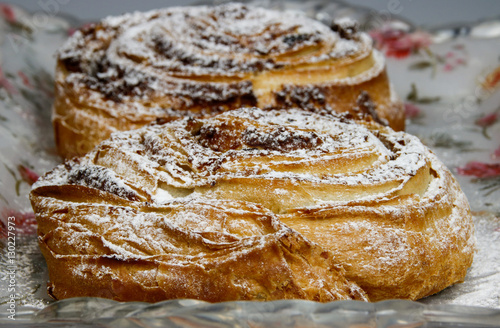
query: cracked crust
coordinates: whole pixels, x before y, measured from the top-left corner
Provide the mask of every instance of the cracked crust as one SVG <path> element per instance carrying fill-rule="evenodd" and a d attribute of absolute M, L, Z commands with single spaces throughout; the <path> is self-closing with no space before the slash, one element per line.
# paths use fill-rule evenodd
<path fill-rule="evenodd" d="M 237 4 L 228 4 L 214 7 L 182 7 L 111 17 L 75 33 L 59 51 L 57 56 L 55 100 L 53 112 L 53 122 L 57 146 L 61 155 L 67 158 L 86 153 L 113 132 L 138 128 L 157 120 L 168 121 L 184 117 L 204 117 L 245 106 L 257 106 L 265 109 L 295 107 L 311 111 L 346 112 L 357 115 L 366 115 L 359 105 L 359 98 L 370 98 L 372 112 L 384 123 L 397 130 L 404 130 L 404 111 L 396 97 L 392 95 L 382 55 L 372 48 L 371 40 L 367 34 L 357 31 L 355 25 L 330 27 L 296 13 L 274 11 Z"/>

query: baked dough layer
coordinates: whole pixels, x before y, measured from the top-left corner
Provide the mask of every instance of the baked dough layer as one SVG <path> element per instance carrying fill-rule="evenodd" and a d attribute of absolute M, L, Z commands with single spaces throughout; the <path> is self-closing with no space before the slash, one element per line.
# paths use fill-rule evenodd
<path fill-rule="evenodd" d="M 53 117 L 56 141 L 60 154 L 67 158 L 86 153 L 113 132 L 138 128 L 156 120 L 167 121 L 186 116 L 201 117 L 245 106 L 268 108 L 298 107 L 313 111 L 321 110 L 343 112 L 347 111 L 358 116 L 369 115 L 397 130 L 404 130 L 404 115 L 402 107 L 391 90 L 386 72 L 384 59 L 380 53 L 372 49 L 372 42 L 368 35 L 357 31 L 354 22 L 342 21 L 331 28 L 297 13 L 276 11 L 236 4 L 228 4 L 214 7 L 179 7 L 107 18 L 100 22 L 76 32 L 59 51 L 57 57 L 55 99 Z"/>
<path fill-rule="evenodd" d="M 157 301 L 161 299 L 185 297 L 211 300 L 302 298 L 322 301 L 355 298 L 375 301 L 398 298 L 415 300 L 434 293 L 463 280 L 472 262 L 475 242 L 469 204 L 449 170 L 415 137 L 371 122 L 347 120 L 345 115 L 319 114 L 296 109 L 264 111 L 254 108 L 244 108 L 203 119 L 185 119 L 114 134 L 84 157 L 68 161 L 49 172 L 34 185 L 31 200 L 39 225 L 39 243 L 49 266 L 52 294 L 57 298 L 77 296 L 101 296 L 124 300 Z"/>

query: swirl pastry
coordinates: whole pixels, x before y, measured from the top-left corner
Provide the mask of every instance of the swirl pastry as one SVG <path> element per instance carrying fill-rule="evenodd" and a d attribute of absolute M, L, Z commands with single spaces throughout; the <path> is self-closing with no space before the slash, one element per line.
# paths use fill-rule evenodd
<path fill-rule="evenodd" d="M 87 295 L 111 297 L 122 300 L 137 299 L 147 294 L 147 300 L 158 300 L 167 297 L 191 297 L 209 300 L 299 298 L 320 300 L 364 298 L 357 285 L 374 301 L 392 298 L 416 299 L 435 293 L 452 284 L 462 281 L 472 260 L 474 248 L 473 226 L 467 200 L 449 171 L 416 137 L 370 122 L 357 123 L 343 115 L 321 114 L 292 109 L 264 111 L 254 108 L 243 108 L 203 119 L 189 118 L 115 134 L 84 157 L 66 162 L 47 174 L 34 185 L 31 198 L 39 225 L 39 240 L 51 273 L 52 293 L 58 298 Z"/>
<path fill-rule="evenodd" d="M 156 120 L 165 122 L 185 116 L 200 117 L 245 106 L 268 108 L 298 107 L 312 111 L 321 110 L 342 112 L 349 111 L 359 116 L 370 115 L 380 122 L 399 130 L 404 129 L 404 117 L 402 109 L 389 84 L 382 55 L 372 48 L 372 42 L 368 35 L 357 31 L 354 22 L 342 21 L 330 27 L 297 13 L 279 12 L 237 4 L 227 4 L 213 7 L 180 7 L 111 17 L 75 33 L 58 52 L 56 74 L 56 97 L 54 105 L 53 120 L 57 145 L 61 155 L 68 157 L 84 154 L 115 131 L 134 129 Z"/>

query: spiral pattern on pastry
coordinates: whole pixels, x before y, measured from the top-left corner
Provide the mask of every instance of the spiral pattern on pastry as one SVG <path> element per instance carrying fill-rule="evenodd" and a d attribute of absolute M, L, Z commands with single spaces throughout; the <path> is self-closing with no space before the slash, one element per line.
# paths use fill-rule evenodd
<path fill-rule="evenodd" d="M 134 129 L 156 120 L 167 121 L 186 116 L 200 117 L 245 106 L 258 106 L 262 108 L 300 107 L 308 110 L 349 111 L 358 115 L 371 115 L 377 120 L 401 131 L 404 127 L 404 117 L 402 109 L 390 88 L 382 55 L 373 48 L 368 34 L 357 32 L 355 22 L 341 21 L 330 27 L 297 13 L 276 11 L 236 4 L 227 4 L 213 7 L 182 7 L 111 17 L 75 33 L 59 51 L 56 73 L 56 94 L 53 119 L 57 144 L 61 154 L 66 157 L 84 154 L 115 131 Z"/>
<path fill-rule="evenodd" d="M 56 277 L 63 267 L 72 267 L 74 271 L 65 273 L 65 281 L 87 257 L 94 264 L 93 271 L 83 270 L 85 275 L 118 280 L 113 266 L 126 268 L 160 262 L 171 267 L 171 257 L 189 255 L 193 266 L 199 266 L 198 261 L 218 261 L 218 252 L 251 252 L 254 240 L 266 237 L 259 226 L 268 218 L 274 228 L 269 234 L 275 243 L 285 244 L 280 238 L 295 238 L 299 246 L 289 247 L 286 252 L 304 252 L 310 256 L 300 255 L 308 264 L 281 271 L 300 277 L 299 271 L 311 272 L 310 263 L 323 260 L 319 253 L 343 267 L 335 274 L 358 284 L 373 301 L 396 298 L 417 299 L 437 292 L 452 284 L 462 281 L 472 261 L 474 248 L 473 226 L 467 200 L 449 170 L 416 137 L 370 122 L 356 123 L 343 115 L 317 114 L 294 109 L 265 111 L 254 108 L 243 108 L 204 119 L 186 119 L 115 134 L 84 157 L 58 166 L 36 183 L 31 195 L 39 226 L 40 243 L 52 271 L 51 280 L 59 298 L 68 287 Z M 306 278 L 298 279 L 314 286 L 322 279 L 333 285 L 324 275 L 321 279 Z M 272 269 L 274 261 L 264 260 L 259 267 L 260 272 Z M 261 299 L 273 299 L 273 293 L 248 293 L 244 296 L 267 295 Z M 323 264 L 317 270 L 331 274 L 332 264 Z M 246 262 L 230 262 L 240 270 L 247 270 Z M 347 282 L 337 277 L 344 287 L 342 296 L 349 295 Z M 312 287 L 317 292 L 310 299 L 329 300 Z M 194 293 L 171 295 L 206 298 Z M 209 259 L 199 259 L 202 253 L 213 254 Z M 176 234 L 171 231 L 176 224 L 181 227 Z M 263 260 L 275 250 L 261 254 Z M 203 271 L 194 273 L 206 280 Z M 234 226 L 242 236 L 232 232 Z M 73 267 L 65 262 L 76 261 Z M 261 279 L 251 280 L 260 285 Z"/>

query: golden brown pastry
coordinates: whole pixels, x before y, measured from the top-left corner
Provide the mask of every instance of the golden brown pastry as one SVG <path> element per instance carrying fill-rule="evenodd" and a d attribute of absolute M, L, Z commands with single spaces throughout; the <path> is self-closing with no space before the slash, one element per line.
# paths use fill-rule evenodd
<path fill-rule="evenodd" d="M 199 117 L 245 106 L 258 106 L 262 108 L 298 107 L 312 111 L 321 110 L 342 112 L 347 111 L 357 115 L 370 115 L 380 122 L 401 131 L 404 127 L 404 113 L 390 87 L 382 55 L 372 48 L 372 42 L 368 35 L 357 31 L 355 23 L 344 20 L 330 27 L 297 13 L 274 11 L 237 4 L 227 4 L 213 7 L 180 7 L 106 18 L 101 22 L 76 32 L 58 52 L 56 74 L 56 95 L 53 116 L 56 141 L 60 154 L 65 157 L 84 154 L 115 131 L 134 129 L 156 120 L 167 121 L 186 116 Z"/>
<path fill-rule="evenodd" d="M 355 122 L 342 115 L 320 114 L 291 109 L 285 111 L 244 108 L 204 119 L 185 119 L 115 134 L 82 158 L 66 162 L 47 174 L 34 185 L 31 198 L 39 225 L 39 242 L 48 264 L 53 295 L 58 298 L 87 295 L 108 297 L 123 300 L 157 300 L 174 297 L 188 297 L 208 300 L 300 298 L 324 301 L 335 299 L 364 298 L 352 282 L 358 284 L 372 301 L 395 298 L 416 299 L 435 293 L 463 279 L 472 261 L 474 248 L 473 226 L 467 200 L 450 172 L 416 137 L 384 127 L 374 122 Z"/>
<path fill-rule="evenodd" d="M 43 213 L 39 216 L 40 245 L 49 269 L 51 282 L 49 293 L 56 299 L 85 296 L 102 297 L 123 301 L 138 301 L 155 302 L 169 299 L 190 298 L 208 301 L 300 299 L 324 302 L 349 299 L 367 300 L 366 295 L 359 287 L 345 278 L 343 269 L 328 252 L 308 241 L 279 221 L 275 215 L 256 205 L 239 202 L 198 199 L 170 203 L 164 206 L 152 205 L 142 202 L 127 202 L 114 195 L 80 186 L 43 187 L 35 192 L 36 211 Z M 86 172 L 94 170 L 102 174 L 102 169 L 85 167 Z M 37 203 L 37 199 L 49 197 L 50 201 Z M 77 170 L 69 174 L 82 174 Z M 82 179 L 92 179 L 90 174 Z"/>

